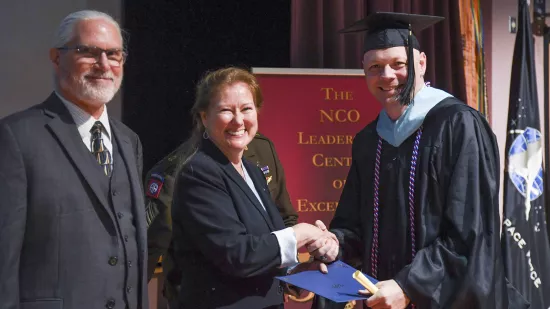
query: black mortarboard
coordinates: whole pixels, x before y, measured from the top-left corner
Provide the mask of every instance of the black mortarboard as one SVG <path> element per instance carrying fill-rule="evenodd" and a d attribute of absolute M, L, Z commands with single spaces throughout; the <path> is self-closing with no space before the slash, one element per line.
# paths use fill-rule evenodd
<path fill-rule="evenodd" d="M 371 50 L 382 49 L 401 46 L 414 48 L 408 48 L 408 63 L 412 63 L 413 55 L 413 49 L 421 50 L 419 44 L 414 34 L 444 19 L 443 17 L 435 16 L 411 14 L 391 12 L 378 12 L 369 15 L 365 18 L 356 22 L 349 26 L 339 31 L 340 33 L 361 32 L 365 32 L 364 47 L 363 52 L 367 52 Z M 412 101 L 414 88 L 415 74 L 413 65 L 408 65 L 408 76 L 407 81 L 399 95 L 398 100 L 404 105 L 408 105 Z"/>

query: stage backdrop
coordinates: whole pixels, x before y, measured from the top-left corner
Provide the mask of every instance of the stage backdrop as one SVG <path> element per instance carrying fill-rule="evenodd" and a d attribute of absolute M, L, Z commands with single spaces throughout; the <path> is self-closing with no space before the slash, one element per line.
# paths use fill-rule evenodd
<path fill-rule="evenodd" d="M 285 171 L 288 190 L 294 207 L 299 215 L 299 221 L 312 223 L 319 218 L 328 226 L 338 205 L 339 200 L 351 162 L 351 148 L 354 136 L 371 121 L 375 119 L 381 107 L 369 93 L 364 79 L 363 70 L 253 68 L 254 73 L 258 79 L 264 96 L 264 104 L 259 117 L 259 131 L 272 139 Z M 310 304 L 299 304 L 291 301 L 286 304 L 287 309 L 309 308 Z"/>

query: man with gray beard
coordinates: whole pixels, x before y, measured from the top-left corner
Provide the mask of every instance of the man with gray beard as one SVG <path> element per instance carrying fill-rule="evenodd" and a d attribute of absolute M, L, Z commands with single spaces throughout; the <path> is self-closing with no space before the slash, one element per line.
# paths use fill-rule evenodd
<path fill-rule="evenodd" d="M 49 54 L 54 70 L 55 90 L 44 102 L 0 120 L 0 249 L 0 308 L 7 309 L 117 308 L 144 309 L 148 307 L 146 284 L 146 227 L 141 183 L 142 151 L 138 136 L 122 123 L 108 116 L 106 104 L 113 98 L 121 84 L 126 53 L 119 25 L 110 15 L 95 11 L 79 11 L 68 15 L 61 23 L 56 34 L 56 40 Z"/>

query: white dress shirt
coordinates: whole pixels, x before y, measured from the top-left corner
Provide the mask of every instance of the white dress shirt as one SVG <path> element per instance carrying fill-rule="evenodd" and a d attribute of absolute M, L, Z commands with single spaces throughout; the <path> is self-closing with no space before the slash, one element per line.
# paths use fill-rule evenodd
<path fill-rule="evenodd" d="M 111 131 L 108 116 L 107 110 L 107 106 L 104 106 L 104 109 L 98 120 L 96 119 L 85 111 L 76 105 L 63 98 L 57 91 L 56 94 L 60 99 L 66 107 L 70 113 L 77 127 L 79 133 L 83 142 L 91 153 L 91 134 L 90 130 L 96 121 L 100 121 L 103 125 L 102 136 L 103 142 L 105 146 L 112 155 L 113 149 L 111 138 Z"/>

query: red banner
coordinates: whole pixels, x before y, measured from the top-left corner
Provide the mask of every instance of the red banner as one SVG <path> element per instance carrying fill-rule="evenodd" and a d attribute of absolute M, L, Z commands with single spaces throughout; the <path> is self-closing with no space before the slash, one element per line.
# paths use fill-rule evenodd
<path fill-rule="evenodd" d="M 362 70 L 300 69 L 270 69 L 259 68 L 252 70 L 259 81 L 264 97 L 264 104 L 259 117 L 259 131 L 271 139 L 274 143 L 286 174 L 287 186 L 293 205 L 299 215 L 299 221 L 312 223 L 319 219 L 328 225 L 332 219 L 340 197 L 351 162 L 351 147 L 354 136 L 370 122 L 375 119 L 382 106 L 369 94 Z M 286 304 L 285 308 L 300 309 L 310 307 L 310 303 L 301 304 L 291 301 Z"/>

